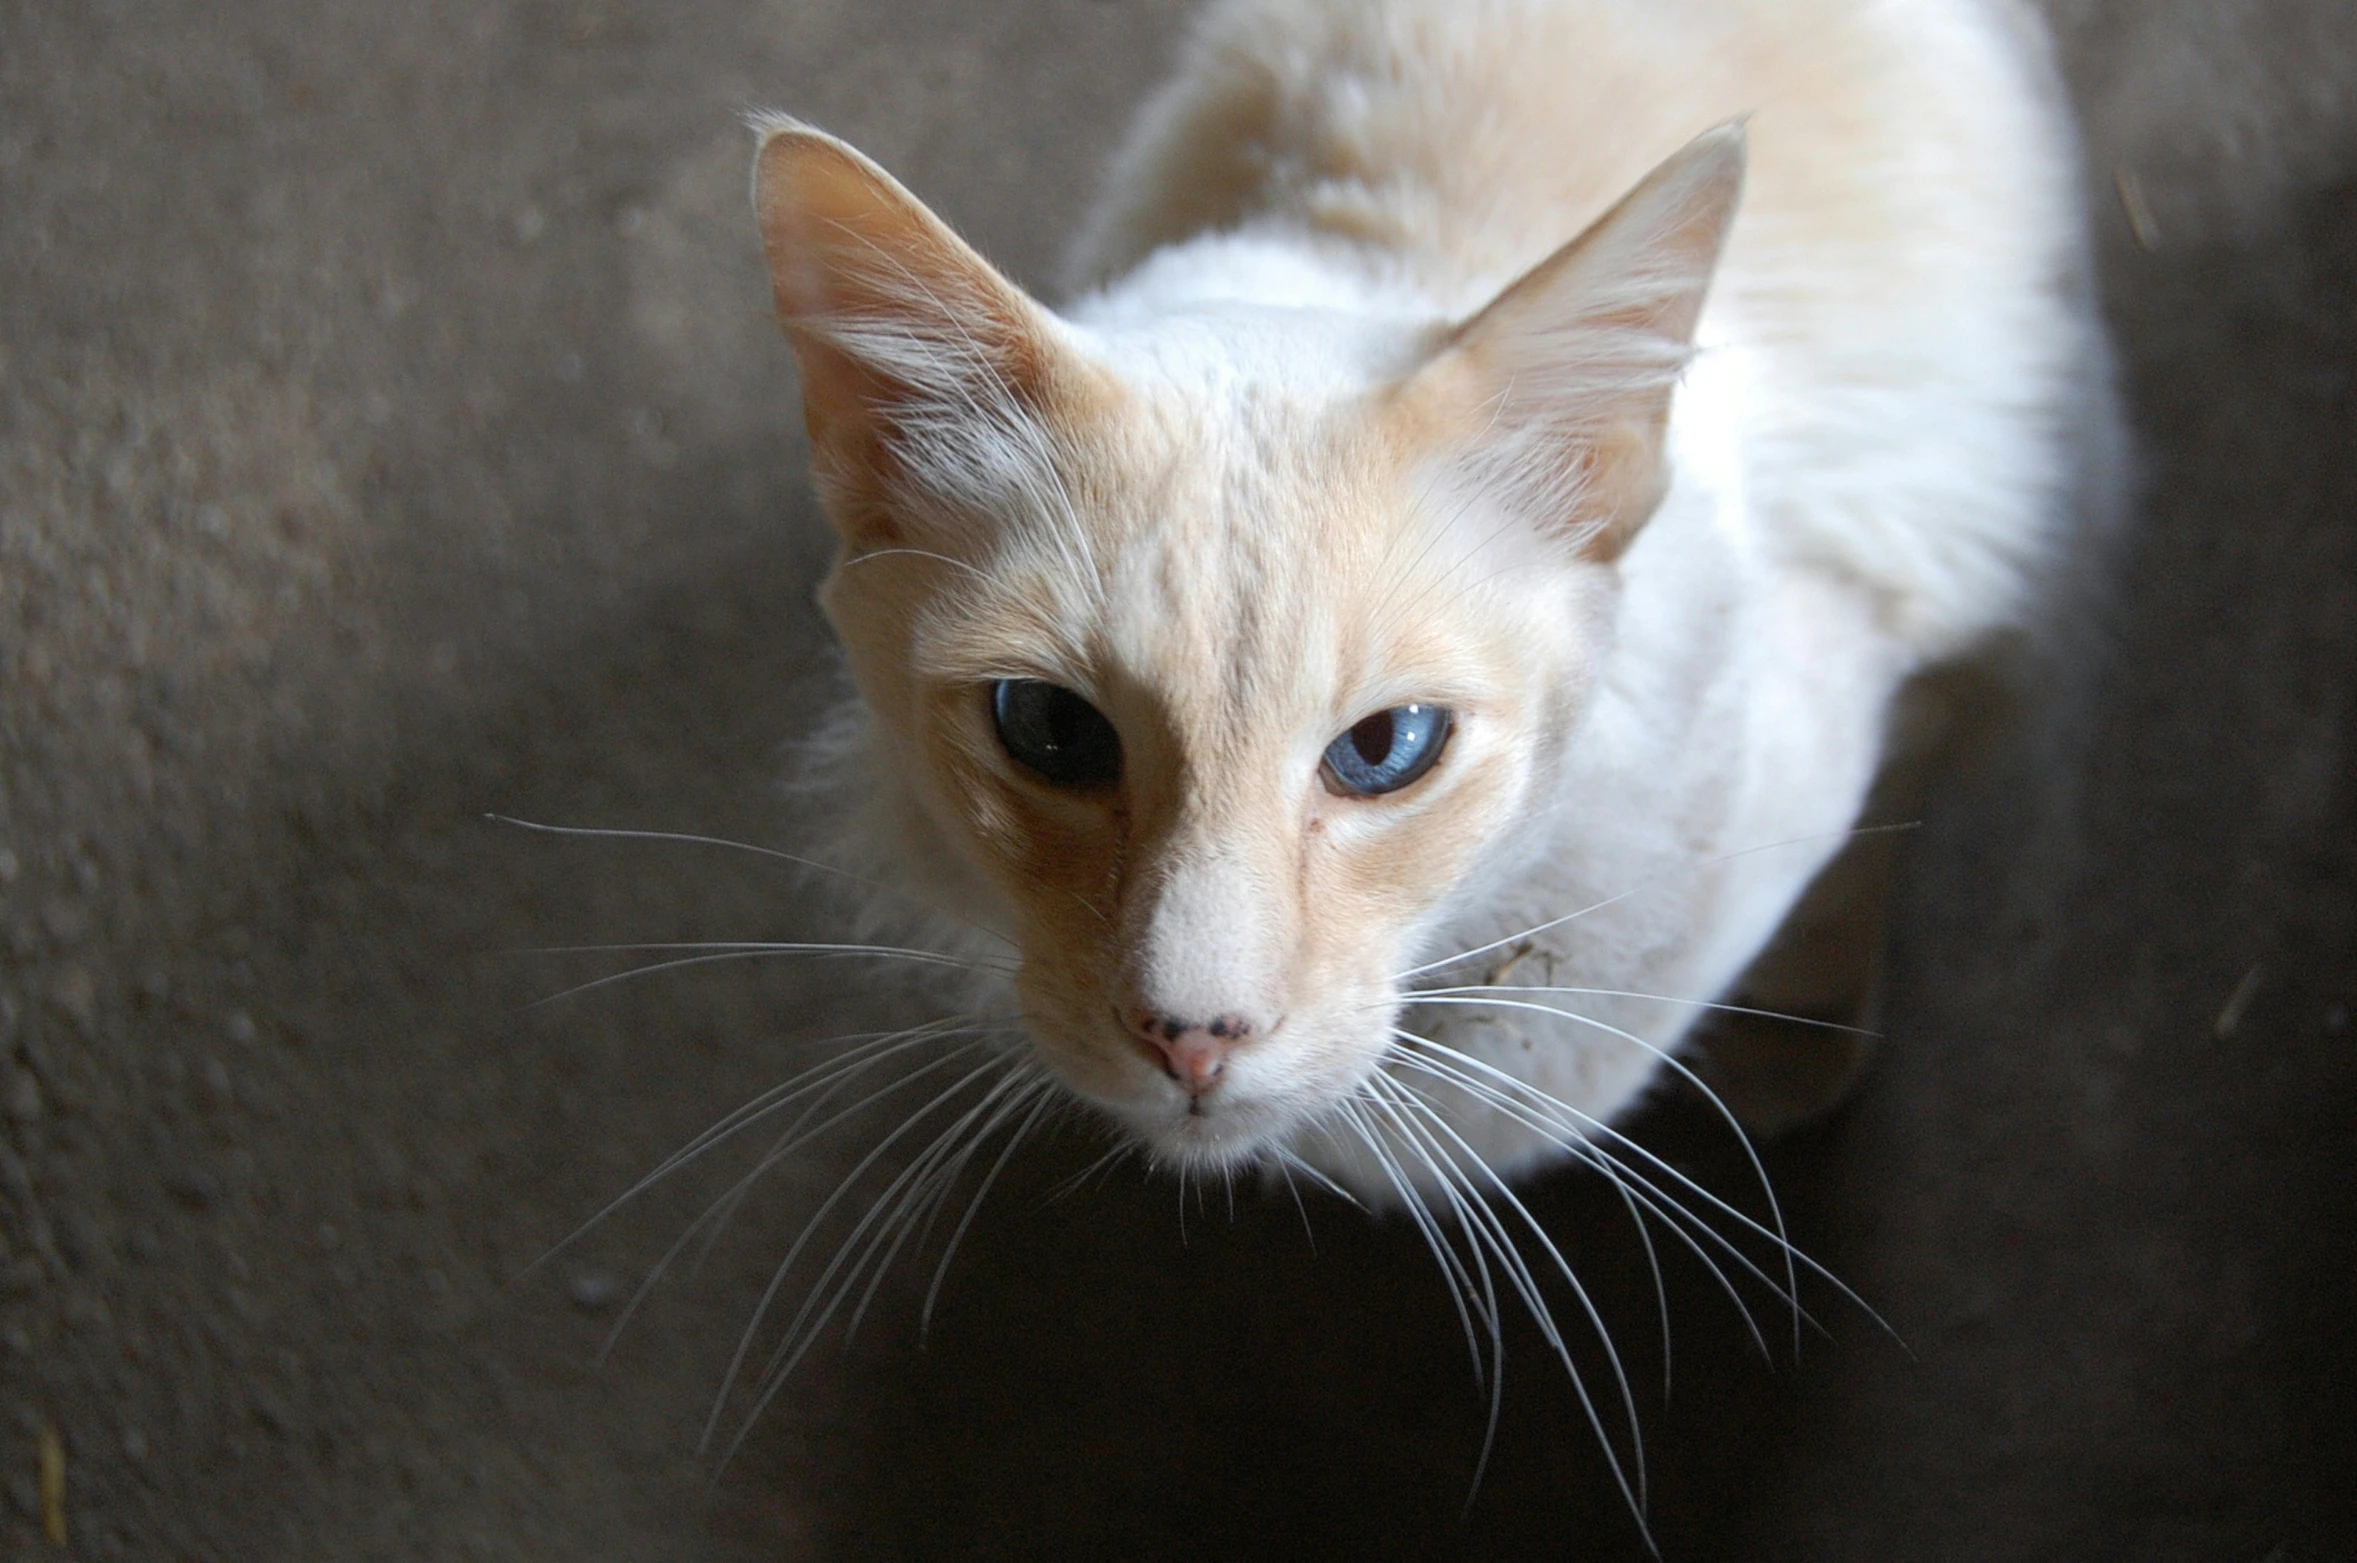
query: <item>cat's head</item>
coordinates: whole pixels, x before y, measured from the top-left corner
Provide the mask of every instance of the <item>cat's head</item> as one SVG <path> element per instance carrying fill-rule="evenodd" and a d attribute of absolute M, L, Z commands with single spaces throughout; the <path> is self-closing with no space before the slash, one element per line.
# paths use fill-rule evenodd
<path fill-rule="evenodd" d="M 1666 409 L 1741 182 L 1741 133 L 1716 131 L 1664 165 L 1603 218 L 1464 322 L 1208 303 L 1173 312 L 1099 306 L 1082 326 L 1052 314 L 995 271 L 889 176 L 841 142 L 789 121 L 765 124 L 755 194 L 779 313 L 800 361 L 815 475 L 843 547 L 823 597 L 881 733 L 889 777 L 978 884 L 1021 949 L 1021 997 L 1039 1056 L 1073 1088 L 1174 1162 L 1226 1166 L 1251 1159 L 1348 1098 L 1389 1050 L 1401 980 L 1453 903 L 1526 847 L 1533 810 L 1558 805 L 1550 783 L 1611 633 L 1617 558 L 1660 499 Z"/>

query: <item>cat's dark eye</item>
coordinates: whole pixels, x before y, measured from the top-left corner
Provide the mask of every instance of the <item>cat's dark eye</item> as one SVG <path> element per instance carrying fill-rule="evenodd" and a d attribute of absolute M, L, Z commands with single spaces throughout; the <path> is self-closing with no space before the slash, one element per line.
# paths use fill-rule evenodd
<path fill-rule="evenodd" d="M 1121 741 L 1108 720 L 1083 697 L 1058 685 L 1034 679 L 1009 679 L 996 682 L 991 689 L 992 712 L 999 741 L 1012 758 L 1053 786 L 1078 789 L 1110 786 L 1119 780 L 1122 768 Z"/>
<path fill-rule="evenodd" d="M 1349 796 L 1373 796 L 1397 791 L 1425 775 L 1440 757 L 1453 728 L 1453 714 L 1445 707 L 1409 704 L 1370 714 L 1335 739 L 1325 752 L 1321 772 L 1330 791 Z"/>

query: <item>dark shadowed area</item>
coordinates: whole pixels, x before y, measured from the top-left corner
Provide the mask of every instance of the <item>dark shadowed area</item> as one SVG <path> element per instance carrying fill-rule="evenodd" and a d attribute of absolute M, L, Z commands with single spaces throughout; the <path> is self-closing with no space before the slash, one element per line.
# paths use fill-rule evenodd
<path fill-rule="evenodd" d="M 745 107 L 782 106 L 857 140 L 1020 277 L 1043 286 L 1115 127 L 1162 66 L 1184 7 L 1169 0 L 603 0 L 0 4 L 0 1544 L 22 1559 L 1642 1557 L 1583 1405 L 1535 1328 L 1516 1319 L 1487 1475 L 1467 1507 L 1489 1407 L 1447 1292 L 1415 1231 L 1322 1199 L 1074 1175 L 1101 1149 L 1079 1129 L 1045 1137 L 1008 1166 L 919 1327 L 944 1228 L 799 1369 L 725 1466 L 698 1440 L 773 1264 L 871 1132 L 780 1168 L 601 1350 L 639 1279 L 753 1161 L 722 1157 L 550 1252 L 674 1148 L 814 1057 L 812 1044 L 924 1013 L 893 970 L 849 962 L 711 965 L 534 1004 L 615 961 L 534 951 L 631 940 L 824 939 L 841 921 L 821 881 L 721 848 L 537 836 L 484 816 L 787 840 L 782 754 L 836 687 L 810 593 L 825 552 L 746 204 Z M 1609 1188 L 1566 1174 L 1529 1194 L 1626 1352 L 1655 1537 L 1670 1560 L 2175 1559 L 2300 1563 L 2357 1555 L 2357 291 L 2357 29 L 2340 0 L 2055 0 L 2091 148 L 2090 202 L 2142 461 L 2142 500 L 2048 720 L 1950 777 L 1910 843 L 1886 1044 L 1860 1099 L 1767 1157 L 1792 1235 L 1891 1324 L 1813 1282 L 1801 1348 L 1764 1287 L 1738 1279 L 1774 1363 L 1706 1268 L 1664 1243 L 1669 1358 L 1647 1254 Z M 1766 1210 L 1740 1152 L 1699 1103 L 1672 1092 L 1635 1132 L 1751 1214 Z M 1632 1453 L 1577 1299 L 1555 1296 L 1621 1458 Z"/>

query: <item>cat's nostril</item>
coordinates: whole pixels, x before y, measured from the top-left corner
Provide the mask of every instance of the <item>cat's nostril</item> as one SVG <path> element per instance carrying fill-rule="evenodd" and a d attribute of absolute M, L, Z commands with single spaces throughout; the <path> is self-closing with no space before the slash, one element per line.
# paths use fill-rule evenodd
<path fill-rule="evenodd" d="M 1125 1018 L 1134 1034 L 1150 1045 L 1168 1076 L 1198 1096 L 1213 1088 L 1224 1073 L 1228 1052 L 1252 1036 L 1255 1026 L 1241 1015 L 1223 1014 L 1203 1023 L 1142 1008 L 1131 1010 Z"/>

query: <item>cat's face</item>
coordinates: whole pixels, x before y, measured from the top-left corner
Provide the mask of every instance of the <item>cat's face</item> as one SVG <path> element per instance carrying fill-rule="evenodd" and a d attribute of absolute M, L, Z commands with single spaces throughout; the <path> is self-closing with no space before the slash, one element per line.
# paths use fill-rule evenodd
<path fill-rule="evenodd" d="M 1181 370 L 1098 380 L 1054 431 L 1054 460 L 1070 509 L 1006 493 L 975 526 L 903 523 L 904 540 L 951 558 L 850 550 L 825 597 L 858 676 L 929 814 L 996 889 L 1022 948 L 1021 995 L 1039 1053 L 1075 1088 L 1174 1159 L 1226 1160 L 1247 1154 L 1348 1093 L 1386 1050 L 1402 972 L 1434 912 L 1516 817 L 1579 689 L 1606 575 L 1450 488 L 1408 411 L 1386 397 L 1265 396 L 1244 421 L 1205 377 Z M 1171 1026 L 1232 1031 L 1194 1039 L 1212 1058 L 1172 1057 Z"/>
<path fill-rule="evenodd" d="M 1559 277 L 1519 286 L 1468 327 L 1385 330 L 1246 311 L 1090 333 L 1056 320 L 1000 279 L 869 164 L 815 132 L 786 128 L 765 143 L 759 199 L 783 316 L 801 354 L 817 475 L 845 545 L 824 597 L 903 784 L 995 901 L 1021 948 L 1020 994 L 1039 1056 L 1073 1088 L 1171 1161 L 1223 1166 L 1251 1159 L 1348 1098 L 1389 1049 L 1405 972 L 1449 902 L 1512 845 L 1573 729 L 1609 629 L 1616 553 L 1654 501 L 1664 378 L 1623 372 L 1620 405 L 1571 417 L 1507 416 L 1505 382 L 1530 374 L 1530 292 L 1563 292 Z M 1591 337 L 1628 356 L 1629 301 Z"/>

